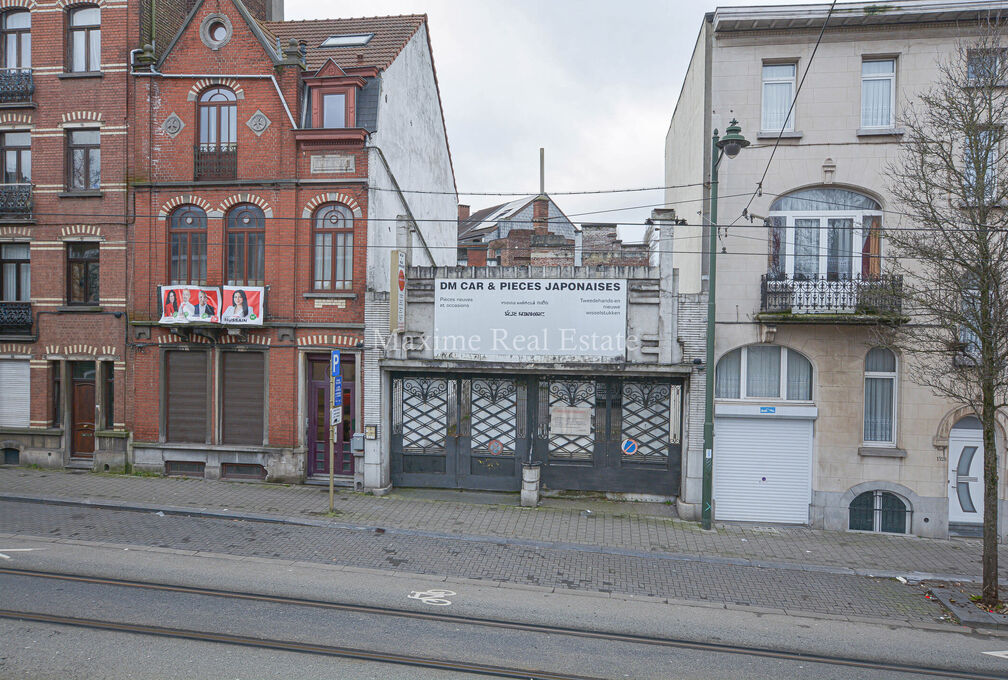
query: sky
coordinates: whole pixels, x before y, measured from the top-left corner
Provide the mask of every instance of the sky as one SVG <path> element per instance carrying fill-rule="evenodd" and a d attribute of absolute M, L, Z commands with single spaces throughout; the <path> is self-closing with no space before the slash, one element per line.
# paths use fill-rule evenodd
<path fill-rule="evenodd" d="M 653 207 L 661 207 L 662 190 L 574 195 L 563 193 L 663 186 L 665 136 L 705 12 L 714 10 L 716 3 L 691 0 L 389 0 L 349 1 L 285 0 L 285 19 L 329 18 L 419 13 L 427 14 L 460 203 L 470 204 L 473 211 L 510 200 L 512 196 L 471 195 L 465 192 L 536 194 L 539 187 L 539 147 L 545 148 L 546 190 L 573 222 L 619 222 L 624 239 L 638 238 Z M 761 3 L 733 0 L 725 5 L 795 4 L 788 0 Z"/>

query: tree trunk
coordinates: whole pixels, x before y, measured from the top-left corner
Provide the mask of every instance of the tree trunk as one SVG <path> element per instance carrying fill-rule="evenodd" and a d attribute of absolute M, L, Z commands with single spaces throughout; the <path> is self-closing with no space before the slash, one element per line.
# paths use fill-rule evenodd
<path fill-rule="evenodd" d="M 984 512 L 982 565 L 983 569 L 982 602 L 986 607 L 995 607 L 999 602 L 998 569 L 998 460 L 995 433 L 995 413 L 993 391 L 993 386 L 984 380 L 983 397 L 983 410 L 981 417 L 983 432 L 984 458 Z"/>

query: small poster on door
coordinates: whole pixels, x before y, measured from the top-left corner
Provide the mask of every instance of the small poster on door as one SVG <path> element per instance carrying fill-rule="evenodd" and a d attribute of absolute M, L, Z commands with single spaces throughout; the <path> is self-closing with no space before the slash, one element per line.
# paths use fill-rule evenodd
<path fill-rule="evenodd" d="M 263 326 L 263 312 L 264 288 L 252 286 L 223 286 L 223 300 L 224 310 L 221 316 L 221 323 L 228 325 L 253 326 Z"/>
<path fill-rule="evenodd" d="M 212 287 L 177 285 L 175 286 L 160 286 L 159 291 L 162 312 L 160 320 L 160 324 L 184 324 L 219 323 L 220 289 Z"/>
<path fill-rule="evenodd" d="M 552 406 L 550 410 L 550 434 L 574 436 L 591 436 L 591 429 L 592 407 L 578 407 Z"/>

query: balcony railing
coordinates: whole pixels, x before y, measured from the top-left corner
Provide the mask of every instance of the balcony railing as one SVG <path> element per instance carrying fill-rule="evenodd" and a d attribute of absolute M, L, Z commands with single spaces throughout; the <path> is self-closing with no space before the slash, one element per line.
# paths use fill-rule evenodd
<path fill-rule="evenodd" d="M 0 103 L 24 103 L 31 102 L 34 91 L 33 76 L 31 70 L 12 69 L 8 70 L 0 70 Z"/>
<path fill-rule="evenodd" d="M 12 302 L 0 301 L 0 335 L 26 335 L 31 333 L 32 325 L 32 310 L 30 302 Z"/>
<path fill-rule="evenodd" d="M 33 186 L 29 184 L 0 184 L 0 218 L 30 217 L 33 209 Z"/>
<path fill-rule="evenodd" d="M 194 150 L 195 181 L 214 180 L 231 180 L 236 178 L 237 164 L 237 144 L 197 144 Z"/>
<path fill-rule="evenodd" d="M 785 276 L 763 275 L 761 286 L 761 313 L 776 315 L 811 315 L 865 317 L 902 317 L 902 276 L 888 275 L 869 278 L 856 277 L 835 279 L 830 277 L 797 278 Z"/>

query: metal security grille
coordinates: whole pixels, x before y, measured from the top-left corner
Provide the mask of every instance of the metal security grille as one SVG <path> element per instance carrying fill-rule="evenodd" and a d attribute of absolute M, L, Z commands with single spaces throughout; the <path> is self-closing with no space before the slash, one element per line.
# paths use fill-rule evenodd
<path fill-rule="evenodd" d="M 446 445 L 448 406 L 448 380 L 433 378 L 403 378 L 401 387 L 402 391 L 402 417 L 403 453 L 424 453 L 432 450 L 443 451 Z"/>
<path fill-rule="evenodd" d="M 670 441 L 670 388 L 668 384 L 649 382 L 624 382 L 622 392 L 622 436 L 637 441 L 637 449 L 630 455 L 623 456 L 632 460 L 641 459 L 656 462 L 664 462 L 668 454 L 668 445 Z"/>
<path fill-rule="evenodd" d="M 549 455 L 551 459 L 591 461 L 593 459 L 596 427 L 595 407 L 596 397 L 596 385 L 594 381 L 566 380 L 562 381 L 550 381 L 549 385 L 548 400 L 550 412 L 556 407 L 586 408 L 591 410 L 591 434 L 579 435 L 558 434 L 551 431 L 549 437 Z"/>
<path fill-rule="evenodd" d="M 473 452 L 510 456 L 515 454 L 517 392 L 516 383 L 513 379 L 474 379 L 471 384 L 471 432 Z M 502 450 L 490 450 L 489 443 L 496 440 L 502 445 Z"/>

